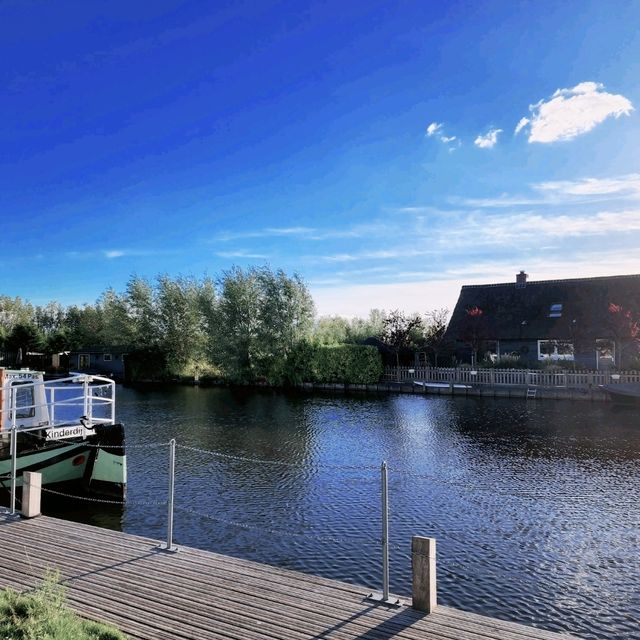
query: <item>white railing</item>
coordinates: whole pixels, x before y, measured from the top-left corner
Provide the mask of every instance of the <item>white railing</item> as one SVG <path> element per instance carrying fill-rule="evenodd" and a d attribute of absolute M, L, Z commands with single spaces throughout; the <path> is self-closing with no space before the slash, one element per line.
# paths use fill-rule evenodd
<path fill-rule="evenodd" d="M 13 379 L 7 380 L 1 390 L 5 397 L 0 415 L 0 431 L 5 427 L 12 428 L 21 421 L 18 412 L 28 411 L 38 415 L 47 414 L 46 424 L 32 426 L 17 425 L 20 430 L 32 430 L 79 423 L 82 418 L 88 428 L 91 424 L 115 424 L 115 382 L 108 378 L 92 375 L 76 374 L 65 378 L 45 381 Z M 32 388 L 34 403 L 17 405 L 17 391 Z"/>
<path fill-rule="evenodd" d="M 640 371 L 567 371 L 516 369 L 471 368 L 415 367 L 387 367 L 382 380 L 389 382 L 410 382 L 414 381 L 490 385 L 510 385 L 567 388 L 588 388 L 594 386 L 621 383 L 640 383 Z"/>

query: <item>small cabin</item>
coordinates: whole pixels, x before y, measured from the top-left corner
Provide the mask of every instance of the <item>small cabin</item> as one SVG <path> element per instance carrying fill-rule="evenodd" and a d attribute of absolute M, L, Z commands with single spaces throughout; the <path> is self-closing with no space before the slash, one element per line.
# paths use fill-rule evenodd
<path fill-rule="evenodd" d="M 104 375 L 119 380 L 124 379 L 125 373 L 125 363 L 126 349 L 121 347 L 105 346 L 90 346 L 69 352 L 69 370 L 75 372 Z"/>

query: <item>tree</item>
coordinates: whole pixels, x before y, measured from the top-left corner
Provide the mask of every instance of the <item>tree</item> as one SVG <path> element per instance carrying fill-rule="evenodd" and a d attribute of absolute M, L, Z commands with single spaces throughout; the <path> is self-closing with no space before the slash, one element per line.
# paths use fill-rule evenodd
<path fill-rule="evenodd" d="M 462 329 L 461 335 L 462 339 L 472 350 L 472 366 L 475 366 L 477 362 L 477 355 L 486 337 L 486 322 L 483 310 L 476 306 L 466 309 L 465 318 Z"/>
<path fill-rule="evenodd" d="M 159 336 L 154 291 L 152 285 L 147 279 L 137 276 L 132 276 L 127 284 L 125 296 L 128 315 L 130 319 L 131 341 L 139 348 L 147 348 L 156 347 L 159 342 Z"/>
<path fill-rule="evenodd" d="M 629 309 L 614 303 L 610 303 L 608 307 L 609 315 L 609 324 L 616 341 L 616 365 L 621 368 L 624 364 L 625 360 L 624 356 L 628 354 L 633 355 L 637 355 L 640 347 L 640 317 Z"/>
<path fill-rule="evenodd" d="M 169 366 L 174 372 L 181 373 L 189 363 L 193 363 L 203 357 L 205 350 L 206 336 L 204 332 L 200 305 L 199 286 L 195 279 L 180 277 L 173 280 L 166 275 L 158 277 L 156 297 L 157 316 L 156 321 L 159 337 L 160 346 L 166 355 Z"/>
<path fill-rule="evenodd" d="M 42 334 L 34 324 L 28 323 L 17 323 L 13 328 L 6 340 L 6 344 L 9 349 L 16 352 L 20 351 L 24 358 L 28 352 L 42 350 L 44 346 L 44 338 Z"/>
<path fill-rule="evenodd" d="M 445 308 L 441 308 L 430 312 L 426 314 L 426 324 L 424 334 L 424 342 L 425 346 L 430 352 L 434 354 L 434 366 L 438 367 L 438 356 L 444 346 L 446 330 L 448 324 L 449 310 Z"/>
<path fill-rule="evenodd" d="M 297 342 L 307 337 L 310 333 L 314 312 L 313 302 L 307 289 L 300 277 L 296 275 L 289 277 L 282 271 L 273 272 L 267 267 L 244 270 L 237 266 L 223 274 L 219 284 L 220 294 L 217 306 L 217 323 L 215 347 L 216 358 L 220 366 L 232 379 L 242 381 L 253 381 L 261 379 L 277 382 L 283 377 L 287 358 L 292 352 Z"/>
<path fill-rule="evenodd" d="M 394 352 L 396 357 L 396 366 L 399 367 L 400 363 L 400 352 L 404 349 L 416 346 L 423 326 L 422 319 L 416 315 L 408 317 L 398 310 L 394 310 L 383 321 L 382 331 L 379 335 L 380 340 Z"/>

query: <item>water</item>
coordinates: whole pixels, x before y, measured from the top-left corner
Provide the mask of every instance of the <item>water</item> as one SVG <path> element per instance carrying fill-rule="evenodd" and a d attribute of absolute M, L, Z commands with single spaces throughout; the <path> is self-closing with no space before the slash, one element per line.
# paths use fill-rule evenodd
<path fill-rule="evenodd" d="M 563 401 L 531 401 L 396 395 L 376 397 L 313 396 L 181 387 L 158 391 L 118 390 L 118 417 L 126 424 L 128 443 L 165 442 L 175 436 L 181 445 L 290 465 L 263 464 L 178 448 L 175 542 L 381 589 L 379 463 L 388 461 L 391 522 L 391 592 L 410 594 L 410 537 L 415 534 L 433 536 L 438 540 L 439 602 L 470 611 L 597 639 L 640 638 L 640 567 L 638 549 L 640 534 L 640 410 L 634 407 Z M 166 507 L 152 503 L 166 498 L 167 448 L 132 448 L 128 451 L 129 501 L 125 509 L 99 507 L 65 511 L 66 516 L 159 539 L 165 537 Z"/>

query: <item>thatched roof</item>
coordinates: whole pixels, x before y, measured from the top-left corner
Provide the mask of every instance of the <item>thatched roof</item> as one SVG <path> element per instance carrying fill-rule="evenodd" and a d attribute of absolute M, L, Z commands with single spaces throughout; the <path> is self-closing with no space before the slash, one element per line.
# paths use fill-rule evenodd
<path fill-rule="evenodd" d="M 640 274 L 631 275 L 527 282 L 524 286 L 517 286 L 515 282 L 495 284 L 463 286 L 447 330 L 447 338 L 460 340 L 468 329 L 469 317 L 466 311 L 476 307 L 482 311 L 483 338 L 500 340 L 569 339 L 577 333 L 583 336 L 610 337 L 611 315 L 609 311 L 610 303 L 618 304 L 636 313 L 640 312 Z"/>

